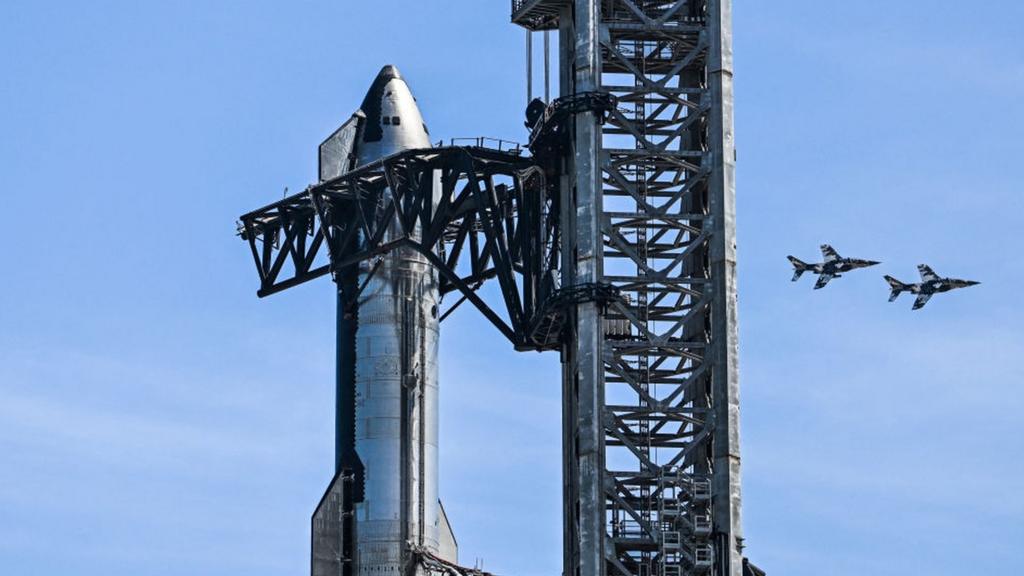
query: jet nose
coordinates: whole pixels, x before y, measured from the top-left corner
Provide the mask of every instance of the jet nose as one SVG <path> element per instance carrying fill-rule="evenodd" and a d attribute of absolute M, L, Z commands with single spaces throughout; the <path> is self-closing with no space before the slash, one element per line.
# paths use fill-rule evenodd
<path fill-rule="evenodd" d="M 967 284 L 969 286 L 973 286 L 981 284 L 981 282 L 977 281 L 968 281 Z"/>
<path fill-rule="evenodd" d="M 867 266 L 873 266 L 881 264 L 883 262 L 877 261 L 871 261 L 869 260 L 865 262 Z"/>

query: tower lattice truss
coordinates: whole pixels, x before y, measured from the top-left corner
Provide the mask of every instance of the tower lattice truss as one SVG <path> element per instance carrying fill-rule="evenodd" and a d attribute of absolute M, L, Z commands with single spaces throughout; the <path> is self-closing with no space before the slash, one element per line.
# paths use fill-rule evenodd
<path fill-rule="evenodd" d="M 565 356 L 567 518 L 566 574 L 678 575 L 689 574 L 739 575 L 744 572 L 740 510 L 737 355 L 730 2 L 621 0 L 562 2 L 517 0 L 512 19 L 531 30 L 558 29 L 561 35 L 562 95 L 577 101 L 586 93 L 612 97 L 604 110 L 577 106 L 570 152 L 564 157 L 573 195 L 563 221 L 564 285 L 591 283 L 616 286 L 621 297 L 608 303 L 580 302 Z"/>

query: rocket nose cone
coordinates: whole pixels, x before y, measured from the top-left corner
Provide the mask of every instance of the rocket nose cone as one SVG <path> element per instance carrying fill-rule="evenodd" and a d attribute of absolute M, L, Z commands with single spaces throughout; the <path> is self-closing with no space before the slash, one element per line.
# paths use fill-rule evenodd
<path fill-rule="evenodd" d="M 388 64 L 384 66 L 380 71 L 370 87 L 365 97 L 361 108 L 364 114 L 371 116 L 370 121 L 372 122 L 378 119 L 372 117 L 375 113 L 379 112 L 379 100 L 386 95 L 387 87 L 393 80 L 398 80 L 404 82 L 404 81 L 396 66 Z"/>
<path fill-rule="evenodd" d="M 389 155 L 410 149 L 430 147 L 429 135 L 417 102 L 408 85 L 395 66 L 386 64 L 380 71 L 368 92 L 360 108 L 363 115 L 362 132 L 357 154 L 357 165 L 361 166 Z"/>
<path fill-rule="evenodd" d="M 384 98 L 392 95 L 393 91 L 389 87 L 393 81 L 404 82 L 397 68 L 391 64 L 383 66 L 367 92 L 360 109 L 365 116 L 367 129 L 364 133 L 364 141 L 374 142 L 380 140 L 382 134 L 380 127 L 382 123 L 382 107 Z"/>
<path fill-rule="evenodd" d="M 384 80 L 401 79 L 402 77 L 399 71 L 396 66 L 388 64 L 384 66 L 381 70 L 378 75 L 378 79 Z"/>

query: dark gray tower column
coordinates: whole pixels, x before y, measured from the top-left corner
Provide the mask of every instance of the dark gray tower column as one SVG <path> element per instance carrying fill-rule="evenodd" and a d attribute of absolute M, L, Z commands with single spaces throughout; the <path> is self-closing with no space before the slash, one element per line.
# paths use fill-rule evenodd
<path fill-rule="evenodd" d="M 694 574 L 739 576 L 743 573 L 740 481 L 732 79 L 731 0 L 513 0 L 513 22 L 532 30 L 560 29 L 562 97 L 574 98 L 570 143 L 563 159 L 563 287 L 614 286 L 623 298 L 607 306 L 581 297 L 574 307 L 563 350 L 565 489 L 565 575 L 680 576 Z M 611 111 L 596 111 L 580 97 L 595 92 L 615 97 Z"/>
<path fill-rule="evenodd" d="M 736 157 L 733 108 L 732 0 L 707 0 L 706 27 L 708 37 L 707 86 L 711 104 L 708 114 L 708 146 L 710 154 L 709 200 L 710 214 L 713 218 L 711 230 L 712 323 L 708 354 L 713 364 L 712 393 L 715 419 L 713 460 L 713 522 L 718 540 L 715 550 L 720 574 L 740 575 L 742 570 L 743 533 L 741 519 L 739 379 L 737 276 L 736 271 L 735 169 Z"/>
<path fill-rule="evenodd" d="M 598 302 L 584 301 L 576 305 L 570 329 L 574 335 L 565 348 L 563 377 L 569 409 L 568 436 L 563 439 L 568 448 L 566 455 L 574 472 L 570 488 L 572 518 L 569 526 L 577 556 L 574 560 L 576 567 L 566 575 L 597 575 L 603 572 L 605 561 L 605 464 L 603 330 L 603 319 Z M 603 280 L 603 267 L 601 166 L 602 133 L 597 110 L 579 110 L 574 117 L 573 154 L 569 162 L 573 179 L 572 186 L 562 191 L 562 201 L 571 211 L 572 224 L 563 237 L 563 252 L 567 258 L 563 273 L 563 286 L 595 285 Z M 601 64 L 599 39 L 600 7 L 594 0 L 575 0 L 573 13 L 573 53 L 562 57 L 571 62 L 571 93 L 578 94 L 599 91 L 601 75 Z"/>

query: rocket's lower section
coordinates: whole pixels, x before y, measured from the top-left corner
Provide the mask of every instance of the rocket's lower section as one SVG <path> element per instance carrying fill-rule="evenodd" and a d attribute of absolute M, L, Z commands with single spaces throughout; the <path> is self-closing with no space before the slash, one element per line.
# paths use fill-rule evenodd
<path fill-rule="evenodd" d="M 438 554 L 441 522 L 438 500 L 438 311 L 439 299 L 437 274 L 422 256 L 405 247 L 384 257 L 371 276 L 372 262 L 365 267 L 359 282 L 367 284 L 359 302 L 359 317 L 356 341 L 356 409 L 355 446 L 365 468 L 365 497 L 355 508 L 358 575 L 404 574 L 411 546 Z"/>
<path fill-rule="evenodd" d="M 341 373 L 339 397 L 343 397 L 347 386 L 353 394 L 350 410 L 339 400 L 339 442 L 350 445 L 339 453 L 339 470 L 313 517 L 313 576 L 412 576 L 423 573 L 417 558 L 425 554 L 456 564 L 458 547 L 438 498 L 438 382 L 439 298 L 437 274 L 423 256 L 405 247 L 361 267 L 358 285 L 366 285 L 358 300 L 358 312 L 350 317 L 338 344 L 346 349 L 339 356 Z"/>

